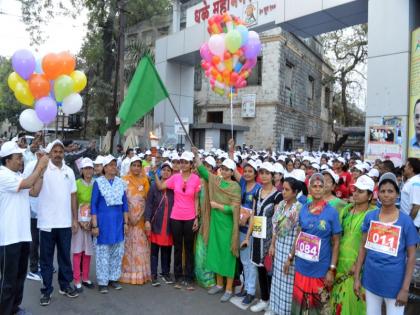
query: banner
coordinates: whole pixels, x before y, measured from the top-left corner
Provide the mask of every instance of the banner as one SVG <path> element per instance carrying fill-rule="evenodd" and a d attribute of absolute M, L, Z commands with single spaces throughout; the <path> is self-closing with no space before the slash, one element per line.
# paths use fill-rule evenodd
<path fill-rule="evenodd" d="M 386 160 L 390 160 L 397 166 L 401 166 L 403 161 L 402 162 L 403 155 L 401 131 L 401 125 L 370 125 L 369 130 L 367 148 L 365 155 L 367 159 L 373 161 L 377 159 Z"/>
<path fill-rule="evenodd" d="M 409 157 L 413 157 L 420 158 L 420 28 L 418 28 L 412 32 L 411 62 L 410 73 L 410 102 L 408 123 L 409 127 L 408 156 Z"/>

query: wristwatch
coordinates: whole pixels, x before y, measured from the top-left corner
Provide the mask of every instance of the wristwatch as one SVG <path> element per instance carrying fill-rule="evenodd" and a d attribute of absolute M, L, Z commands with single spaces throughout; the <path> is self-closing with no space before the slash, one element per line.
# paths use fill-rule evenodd
<path fill-rule="evenodd" d="M 329 266 L 329 270 L 334 271 L 336 270 L 336 266 L 332 264 Z"/>

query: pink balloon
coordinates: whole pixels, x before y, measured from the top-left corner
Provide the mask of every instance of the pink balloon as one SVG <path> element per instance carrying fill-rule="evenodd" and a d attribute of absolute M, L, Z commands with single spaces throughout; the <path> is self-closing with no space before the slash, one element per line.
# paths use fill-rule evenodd
<path fill-rule="evenodd" d="M 211 52 L 207 43 L 205 43 L 201 46 L 200 50 L 200 54 L 202 58 L 203 59 L 208 62 L 211 62 L 212 58 L 213 57 Z"/>
<path fill-rule="evenodd" d="M 215 34 L 211 36 L 208 43 L 208 47 L 211 53 L 214 55 L 221 56 L 219 57 L 223 58 L 225 50 L 225 42 L 224 35 L 219 34 Z"/>
<path fill-rule="evenodd" d="M 242 70 L 249 70 L 253 68 L 253 66 L 254 68 L 257 62 L 257 58 L 249 58 L 245 63 L 242 68 Z"/>
<path fill-rule="evenodd" d="M 248 59 L 252 59 L 257 57 L 261 50 L 261 43 L 259 39 L 257 39 L 251 38 L 253 39 L 249 39 L 247 45 L 246 44 L 243 48 L 245 57 Z"/>

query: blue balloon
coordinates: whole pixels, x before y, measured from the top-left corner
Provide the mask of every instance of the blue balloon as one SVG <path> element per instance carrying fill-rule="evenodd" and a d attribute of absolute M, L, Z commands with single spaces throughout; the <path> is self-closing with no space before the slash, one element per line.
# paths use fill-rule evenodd
<path fill-rule="evenodd" d="M 236 27 L 236 29 L 241 35 L 242 39 L 242 43 L 241 47 L 245 46 L 247 43 L 249 38 L 248 29 L 244 25 L 240 25 Z"/>
<path fill-rule="evenodd" d="M 36 61 L 35 69 L 35 73 L 39 74 L 43 74 L 44 72 L 42 68 L 42 60 L 41 58 L 37 58 Z"/>

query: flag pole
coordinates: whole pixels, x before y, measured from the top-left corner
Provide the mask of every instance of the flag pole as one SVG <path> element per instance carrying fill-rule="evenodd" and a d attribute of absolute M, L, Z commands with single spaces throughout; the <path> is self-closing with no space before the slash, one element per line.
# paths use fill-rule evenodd
<path fill-rule="evenodd" d="M 230 94 L 230 114 L 231 118 L 230 116 L 231 126 L 231 135 L 232 139 L 234 139 L 233 122 L 233 88 L 231 85 Z"/>
<path fill-rule="evenodd" d="M 173 110 L 174 110 L 175 114 L 181 125 L 185 133 L 187 140 L 191 143 L 189 144 L 193 147 L 195 146 L 186 129 L 176 109 L 169 95 L 168 94 L 168 99 L 171 105 Z"/>

